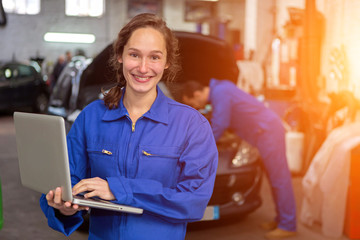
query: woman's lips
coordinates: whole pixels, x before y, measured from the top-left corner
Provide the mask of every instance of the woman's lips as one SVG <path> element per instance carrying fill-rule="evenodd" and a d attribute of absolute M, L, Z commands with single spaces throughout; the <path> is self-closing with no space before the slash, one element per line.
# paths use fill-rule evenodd
<path fill-rule="evenodd" d="M 139 82 L 146 82 L 151 81 L 149 80 L 153 77 L 149 76 L 145 76 L 141 77 L 142 76 L 133 75 L 134 79 Z"/>

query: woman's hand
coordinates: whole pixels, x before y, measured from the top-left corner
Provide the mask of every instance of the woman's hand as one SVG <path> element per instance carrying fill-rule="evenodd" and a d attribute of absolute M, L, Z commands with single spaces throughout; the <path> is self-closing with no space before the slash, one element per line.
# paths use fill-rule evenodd
<path fill-rule="evenodd" d="M 63 201 L 61 197 L 62 196 L 62 192 L 60 187 L 59 187 L 55 189 L 55 192 L 51 190 L 49 192 L 46 196 L 47 201 L 49 206 L 50 206 L 57 209 L 61 212 L 61 214 L 68 216 L 75 214 L 78 211 L 83 210 L 87 210 L 90 208 L 88 207 L 83 207 L 76 204 L 72 204 L 72 203 L 68 201 L 66 202 Z"/>
<path fill-rule="evenodd" d="M 110 189 L 107 181 L 101 178 L 97 177 L 93 178 L 85 179 L 82 180 L 73 187 L 73 195 L 76 195 L 82 192 L 87 192 L 84 196 L 85 198 L 98 197 L 105 200 L 115 200 L 115 198 Z"/>

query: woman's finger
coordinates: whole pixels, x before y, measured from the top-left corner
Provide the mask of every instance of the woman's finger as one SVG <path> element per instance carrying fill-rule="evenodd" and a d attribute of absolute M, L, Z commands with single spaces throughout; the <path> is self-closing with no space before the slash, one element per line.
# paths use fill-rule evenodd
<path fill-rule="evenodd" d="M 83 196 L 87 198 L 93 197 L 97 197 L 96 196 L 106 200 L 114 200 L 115 198 L 110 189 L 107 181 L 103 179 L 96 177 L 97 178 L 84 179 L 82 180 L 73 187 L 73 195 L 76 195 L 82 192 L 88 192 Z"/>
<path fill-rule="evenodd" d="M 59 204 L 58 205 L 62 204 L 62 199 L 61 195 L 62 195 L 61 189 L 62 188 L 58 187 L 55 189 L 55 193 L 54 200 L 55 204 Z"/>
<path fill-rule="evenodd" d="M 53 201 L 54 195 L 53 191 L 50 190 L 46 196 L 46 200 L 49 201 Z"/>

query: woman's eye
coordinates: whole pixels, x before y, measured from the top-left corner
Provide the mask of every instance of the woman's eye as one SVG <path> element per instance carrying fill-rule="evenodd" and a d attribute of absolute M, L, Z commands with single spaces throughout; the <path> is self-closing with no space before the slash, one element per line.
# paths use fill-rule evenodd
<path fill-rule="evenodd" d="M 159 60 L 161 58 L 158 56 L 151 56 L 151 59 L 154 60 Z"/>
<path fill-rule="evenodd" d="M 137 58 L 138 56 L 138 54 L 134 53 L 132 53 L 128 54 L 132 57 Z"/>

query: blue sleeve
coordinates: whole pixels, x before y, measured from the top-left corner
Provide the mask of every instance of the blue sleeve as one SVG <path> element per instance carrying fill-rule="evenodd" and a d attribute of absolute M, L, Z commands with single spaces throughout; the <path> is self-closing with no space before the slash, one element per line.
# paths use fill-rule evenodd
<path fill-rule="evenodd" d="M 71 179 L 73 185 L 77 183 L 81 179 L 86 177 L 87 168 L 86 159 L 84 159 L 86 149 L 83 144 L 85 144 L 82 126 L 83 120 L 80 113 L 77 122 L 76 120 L 67 138 L 68 148 L 69 161 L 70 165 Z M 60 214 L 59 211 L 56 215 L 57 210 L 47 204 L 46 196 L 42 195 L 40 199 L 40 206 L 48 221 L 48 225 L 55 230 L 64 233 L 67 237 L 78 228 L 83 222 L 83 211 L 77 213 L 72 216 L 65 216 Z M 70 138 L 69 136 L 75 133 L 76 138 Z"/>
<path fill-rule="evenodd" d="M 83 222 L 82 213 L 78 211 L 75 215 L 69 216 L 64 216 L 60 214 L 56 214 L 57 209 L 56 211 L 53 207 L 50 207 L 47 203 L 46 196 L 43 194 L 40 199 L 40 206 L 48 221 L 48 226 L 57 231 L 61 232 L 67 236 L 68 236 L 76 230 Z"/>
<path fill-rule="evenodd" d="M 216 141 L 220 138 L 226 129 L 229 128 L 231 119 L 231 95 L 227 94 L 221 94 L 215 90 L 216 92 L 211 93 L 212 114 L 211 123 L 212 130 Z"/>
<path fill-rule="evenodd" d="M 179 178 L 175 188 L 164 187 L 162 183 L 156 180 L 142 179 L 131 179 L 123 177 L 108 177 L 107 180 L 111 190 L 119 203 L 138 206 L 171 222 L 179 223 L 200 220 L 203 216 L 205 209 L 212 194 L 216 173 L 218 158 L 217 148 L 214 139 L 209 123 L 206 121 L 199 124 L 193 124 L 188 131 L 188 139 L 186 148 L 182 153 L 179 160 L 183 167 Z"/>

